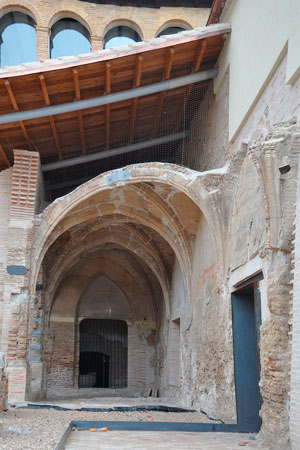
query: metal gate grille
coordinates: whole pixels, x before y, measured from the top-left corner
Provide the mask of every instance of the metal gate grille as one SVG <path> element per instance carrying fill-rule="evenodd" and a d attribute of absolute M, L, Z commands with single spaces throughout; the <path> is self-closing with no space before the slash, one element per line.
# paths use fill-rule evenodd
<path fill-rule="evenodd" d="M 121 320 L 99 319 L 84 319 L 80 324 L 80 349 L 79 372 L 78 387 L 83 388 L 123 388 L 127 387 L 127 370 L 128 348 L 128 334 L 127 323 Z"/>

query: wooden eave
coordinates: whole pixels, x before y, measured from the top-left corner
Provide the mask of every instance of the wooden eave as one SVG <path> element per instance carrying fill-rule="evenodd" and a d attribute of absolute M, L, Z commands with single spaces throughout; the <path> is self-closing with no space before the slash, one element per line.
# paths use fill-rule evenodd
<path fill-rule="evenodd" d="M 91 98 L 151 84 L 189 74 L 193 71 L 206 70 L 214 67 L 223 46 L 225 35 L 230 32 L 230 25 L 217 25 L 176 35 L 118 49 L 106 50 L 92 54 L 59 59 L 0 69 L 0 115 L 18 111 L 24 111 Z M 25 149 L 39 151 L 43 164 L 110 149 L 172 133 L 180 128 L 180 118 L 183 112 L 182 101 L 184 93 L 188 93 L 187 97 L 191 97 L 191 86 L 176 89 L 131 100 L 69 113 L 0 125 L 0 169 L 4 169 L 13 163 L 13 149 Z M 208 81 L 195 84 L 193 89 L 204 94 Z M 183 105 L 188 108 L 189 100 Z"/>

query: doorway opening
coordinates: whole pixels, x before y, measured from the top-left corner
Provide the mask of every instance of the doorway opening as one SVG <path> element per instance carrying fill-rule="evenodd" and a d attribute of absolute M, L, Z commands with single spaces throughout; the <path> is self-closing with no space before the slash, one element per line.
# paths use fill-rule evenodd
<path fill-rule="evenodd" d="M 240 288 L 231 294 L 232 306 L 233 341 L 235 376 L 236 405 L 237 415 L 238 432 L 258 432 L 261 426 L 261 420 L 259 413 L 262 401 L 259 388 L 260 372 L 260 354 L 259 350 L 261 315 L 261 310 L 260 293 L 258 285 L 258 281 L 263 278 L 262 272 L 239 286 Z"/>
<path fill-rule="evenodd" d="M 127 388 L 128 345 L 128 332 L 127 323 L 121 320 L 101 319 L 83 319 L 80 324 L 80 352 L 79 367 L 78 388 Z"/>

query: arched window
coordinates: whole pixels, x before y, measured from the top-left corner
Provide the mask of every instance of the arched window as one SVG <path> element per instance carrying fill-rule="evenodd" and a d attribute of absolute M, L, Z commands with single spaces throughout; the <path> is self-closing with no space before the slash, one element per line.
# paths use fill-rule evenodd
<path fill-rule="evenodd" d="M 0 66 L 5 66 L 16 65 L 27 62 L 32 62 L 37 60 L 37 50 L 35 22 L 31 17 L 23 13 L 17 11 L 8 13 L 1 18 L 0 23 Z"/>
<path fill-rule="evenodd" d="M 118 26 L 113 28 L 106 33 L 104 43 L 104 48 L 108 48 L 121 46 L 136 42 L 141 42 L 141 37 L 136 31 L 129 27 L 121 25 L 123 26 Z"/>
<path fill-rule="evenodd" d="M 50 58 L 56 58 L 62 56 L 71 56 L 75 54 L 89 53 L 91 50 L 90 40 L 90 36 L 89 32 L 86 27 L 79 22 L 71 18 L 65 18 L 60 20 L 53 25 L 51 29 L 50 40 Z"/>
<path fill-rule="evenodd" d="M 158 37 L 166 35 L 176 34 L 180 32 L 185 31 L 185 29 L 181 27 L 177 27 L 173 26 L 174 27 L 169 27 L 160 32 L 157 36 Z"/>

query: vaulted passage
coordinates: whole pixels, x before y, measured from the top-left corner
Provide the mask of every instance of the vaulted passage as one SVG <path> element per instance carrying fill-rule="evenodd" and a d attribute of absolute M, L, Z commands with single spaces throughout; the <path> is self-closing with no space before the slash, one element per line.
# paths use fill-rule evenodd
<path fill-rule="evenodd" d="M 47 250 L 42 262 L 47 286 L 42 294 L 46 316 L 45 338 L 39 338 L 45 350 L 44 375 L 43 383 L 45 396 L 49 398 L 66 397 L 86 397 L 98 395 L 137 396 L 160 396 L 176 398 L 180 401 L 186 397 L 191 387 L 190 378 L 192 371 L 191 360 L 184 350 L 192 336 L 185 331 L 190 325 L 186 319 L 193 308 L 201 308 L 201 302 L 191 300 L 194 289 L 202 290 L 207 297 L 214 288 L 215 255 L 214 244 L 208 224 L 198 206 L 184 193 L 170 185 L 157 182 L 122 183 L 110 189 L 100 189 L 75 204 L 67 214 L 60 216 L 47 241 Z M 191 276 L 192 261 L 202 278 Z M 208 241 L 212 242 L 209 251 L 203 244 Z M 32 383 L 32 396 L 35 387 Z"/>

